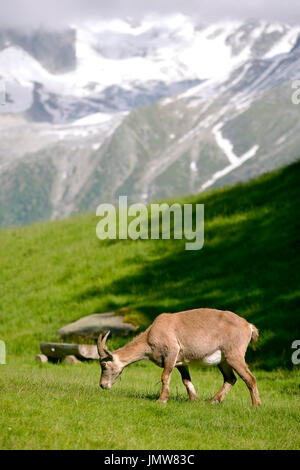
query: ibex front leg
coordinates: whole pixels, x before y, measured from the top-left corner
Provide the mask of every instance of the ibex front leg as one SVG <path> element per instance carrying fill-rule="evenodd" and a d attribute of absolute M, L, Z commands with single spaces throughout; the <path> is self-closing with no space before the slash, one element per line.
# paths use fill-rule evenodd
<path fill-rule="evenodd" d="M 176 357 L 172 356 L 165 359 L 164 362 L 164 367 L 161 378 L 162 382 L 162 389 L 161 394 L 158 400 L 157 401 L 162 403 L 166 403 L 168 400 L 170 395 L 169 392 L 169 384 L 171 376 L 172 371 L 174 368 L 176 363 L 177 355 L 176 353 Z"/>

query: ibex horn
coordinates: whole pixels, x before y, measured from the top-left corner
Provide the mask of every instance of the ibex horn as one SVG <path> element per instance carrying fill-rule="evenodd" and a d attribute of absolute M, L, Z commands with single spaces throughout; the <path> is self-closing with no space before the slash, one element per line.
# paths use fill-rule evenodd
<path fill-rule="evenodd" d="M 98 352 L 100 359 L 106 357 L 112 358 L 112 354 L 111 353 L 106 347 L 106 341 L 110 333 L 110 331 L 108 331 L 105 335 L 103 339 L 102 338 L 102 333 L 99 335 L 97 343 Z"/>

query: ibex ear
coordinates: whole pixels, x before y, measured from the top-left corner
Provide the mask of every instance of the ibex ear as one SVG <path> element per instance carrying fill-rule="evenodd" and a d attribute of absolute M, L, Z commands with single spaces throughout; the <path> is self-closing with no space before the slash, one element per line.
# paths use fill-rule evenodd
<path fill-rule="evenodd" d="M 105 354 L 106 354 L 104 358 L 104 359 L 108 361 L 112 361 L 114 358 L 112 353 L 107 349 L 105 349 Z"/>

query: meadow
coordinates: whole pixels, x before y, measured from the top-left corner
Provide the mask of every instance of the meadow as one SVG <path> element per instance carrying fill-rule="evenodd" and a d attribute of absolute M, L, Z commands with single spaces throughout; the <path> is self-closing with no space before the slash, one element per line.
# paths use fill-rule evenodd
<path fill-rule="evenodd" d="M 36 224 L 23 228 L 1 229 L 0 234 L 0 270 L 1 274 L 0 339 L 5 341 L 7 349 L 7 365 L 0 365 L 0 449 L 297 449 L 300 443 L 299 421 L 300 389 L 299 366 L 291 364 L 292 342 L 300 337 L 299 306 L 299 188 L 300 162 L 247 183 L 174 201 L 205 204 L 205 240 L 203 249 L 198 251 L 184 251 L 184 240 L 98 240 L 95 232 L 98 218 L 93 214 L 81 215 L 60 221 Z M 192 377 L 200 398 L 198 403 L 189 403 L 177 370 L 172 375 L 170 400 L 166 406 L 155 402 L 159 395 L 161 370 L 153 364 L 138 363 L 127 368 L 111 391 L 103 391 L 98 387 L 100 372 L 99 363 L 86 363 L 74 366 L 35 363 L 34 357 L 39 351 L 39 341 L 55 341 L 57 330 L 66 323 L 95 312 L 115 311 L 124 315 L 124 319 L 144 328 L 161 312 L 173 312 L 196 307 L 207 307 L 231 310 L 255 324 L 260 329 L 260 338 L 255 350 L 250 348 L 246 358 L 257 378 L 263 406 L 259 409 L 252 409 L 249 392 L 240 379 L 221 405 L 210 406 L 208 401 L 222 383 L 222 377 L 217 369 L 192 370 Z M 129 339 L 112 338 L 108 343 L 110 350 L 120 346 Z"/>
<path fill-rule="evenodd" d="M 159 395 L 161 370 L 152 363 L 138 363 L 127 368 L 111 390 L 107 391 L 99 389 L 100 366 L 96 363 L 73 366 L 48 364 L 44 365 L 34 364 L 31 358 L 17 358 L 1 369 L 1 430 L 0 447 L 6 449 L 204 449 L 300 449 L 299 416 L 299 373 L 281 370 L 274 372 L 255 371 L 263 405 L 259 410 L 251 406 L 250 395 L 244 383 L 240 379 L 221 405 L 210 405 L 208 401 L 222 383 L 221 373 L 216 369 L 191 370 L 192 378 L 200 398 L 199 402 L 189 402 L 178 371 L 173 372 L 171 382 L 171 396 L 167 405 L 155 402 Z"/>

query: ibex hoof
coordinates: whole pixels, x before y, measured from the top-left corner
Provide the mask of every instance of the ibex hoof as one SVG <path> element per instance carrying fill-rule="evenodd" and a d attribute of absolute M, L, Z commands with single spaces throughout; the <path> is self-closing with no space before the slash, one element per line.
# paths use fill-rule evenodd
<path fill-rule="evenodd" d="M 163 399 L 159 398 L 157 401 L 157 402 L 162 403 L 167 403 L 168 399 L 166 398 L 161 398 Z"/>
<path fill-rule="evenodd" d="M 221 402 L 217 399 L 212 399 L 210 402 L 211 405 L 219 404 Z"/>
<path fill-rule="evenodd" d="M 194 401 L 199 401 L 199 400 L 198 396 L 193 396 L 189 398 L 191 399 L 189 400 Z"/>

